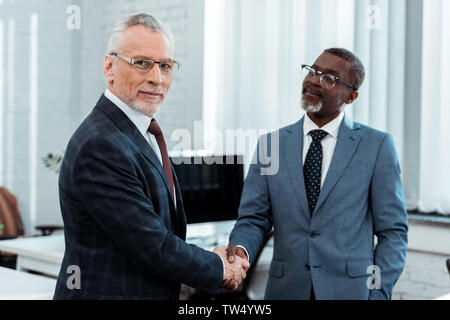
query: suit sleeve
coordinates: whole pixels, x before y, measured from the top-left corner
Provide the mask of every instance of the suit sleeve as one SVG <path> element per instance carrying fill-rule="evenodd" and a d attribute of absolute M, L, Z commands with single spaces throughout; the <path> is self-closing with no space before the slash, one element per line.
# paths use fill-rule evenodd
<path fill-rule="evenodd" d="M 374 231 L 377 237 L 377 243 L 375 251 L 375 264 L 380 268 L 381 282 L 381 288 L 377 289 L 371 290 L 370 299 L 390 299 L 392 294 L 393 287 L 399 278 L 403 270 L 405 264 L 407 244 L 408 221 L 403 190 L 401 181 L 400 168 L 392 137 L 388 133 L 385 137 L 381 145 L 375 167 L 374 173 L 371 184 L 371 192 L 370 196 L 372 208 L 372 212 Z"/>
<path fill-rule="evenodd" d="M 149 274 L 158 276 L 189 285 L 210 293 L 217 292 L 223 279 L 223 265 L 220 257 L 216 254 L 188 244 L 168 230 L 152 204 L 152 200 L 144 192 L 144 184 L 139 180 L 135 167 L 127 157 L 124 151 L 102 138 L 92 137 L 80 149 L 77 156 L 73 172 L 74 187 L 82 203 L 93 218 L 143 275 Z"/>
<path fill-rule="evenodd" d="M 270 144 L 268 143 L 270 136 L 266 135 L 260 139 L 245 181 L 241 199 L 237 221 L 230 235 L 229 244 L 239 245 L 245 248 L 249 257 L 250 263 L 253 263 L 256 255 L 262 245 L 267 233 L 271 230 L 273 223 L 271 212 L 271 206 L 268 185 L 268 175 L 262 175 L 263 169 L 268 165 L 263 156 L 267 155 L 265 146 Z"/>

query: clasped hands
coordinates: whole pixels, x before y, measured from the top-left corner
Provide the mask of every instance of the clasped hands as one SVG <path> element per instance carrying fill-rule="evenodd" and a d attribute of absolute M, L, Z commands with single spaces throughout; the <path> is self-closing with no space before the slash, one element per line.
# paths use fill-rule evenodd
<path fill-rule="evenodd" d="M 242 280 L 246 278 L 246 273 L 250 266 L 246 253 L 243 249 L 234 245 L 227 246 L 229 247 L 223 246 L 214 247 L 213 252 L 219 255 L 222 259 L 224 263 L 225 270 L 222 285 L 223 288 L 233 289 L 237 289 L 240 284 Z"/>

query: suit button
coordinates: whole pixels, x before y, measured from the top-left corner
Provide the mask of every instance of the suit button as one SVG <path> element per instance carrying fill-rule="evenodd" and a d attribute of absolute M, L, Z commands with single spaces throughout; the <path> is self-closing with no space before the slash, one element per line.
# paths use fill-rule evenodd
<path fill-rule="evenodd" d="M 311 268 L 309 264 L 305 264 L 306 269 L 308 270 L 312 269 Z"/>
<path fill-rule="evenodd" d="M 318 232 L 313 231 L 313 233 L 312 231 L 310 235 L 312 239 L 313 238 L 320 236 L 320 233 Z"/>

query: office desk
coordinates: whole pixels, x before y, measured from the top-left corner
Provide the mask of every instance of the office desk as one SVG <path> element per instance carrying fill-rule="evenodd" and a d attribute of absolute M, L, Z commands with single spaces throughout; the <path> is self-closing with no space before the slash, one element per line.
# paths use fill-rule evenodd
<path fill-rule="evenodd" d="M 2 251 L 17 255 L 17 262 L 16 271 L 35 271 L 54 277 L 58 276 L 64 253 L 64 234 L 58 234 L 56 235 L 41 237 L 21 238 L 17 239 L 0 241 L 0 251 Z"/>
<path fill-rule="evenodd" d="M 56 280 L 23 272 L 17 271 L 11 269 L 0 267 L 0 300 L 49 300 L 53 298 L 56 285 Z"/>
<path fill-rule="evenodd" d="M 23 238 L 0 241 L 0 251 L 18 255 L 16 271 L 36 271 L 54 277 L 58 276 L 64 253 L 65 246 L 63 233 L 49 236 L 41 237 Z M 234 225 L 235 221 L 219 221 L 221 222 L 189 224 L 187 227 L 187 242 L 195 244 L 205 249 L 210 250 L 217 245 L 226 245 L 228 240 L 228 236 Z"/>
<path fill-rule="evenodd" d="M 58 276 L 64 253 L 65 245 L 63 233 L 49 236 L 17 239 L 0 241 L 0 251 L 18 255 L 16 271 L 36 271 L 54 278 Z M 235 221 L 222 221 L 218 222 L 199 223 L 187 225 L 187 237 L 186 242 L 196 245 L 207 250 L 212 250 L 215 246 L 222 245 L 227 245 L 229 235 L 234 226 Z M 255 270 L 255 274 L 254 278 L 258 279 L 258 286 L 262 286 L 255 291 L 264 292 L 265 284 L 267 280 L 267 274 L 272 257 L 273 247 L 270 242 L 261 255 L 260 260 Z"/>

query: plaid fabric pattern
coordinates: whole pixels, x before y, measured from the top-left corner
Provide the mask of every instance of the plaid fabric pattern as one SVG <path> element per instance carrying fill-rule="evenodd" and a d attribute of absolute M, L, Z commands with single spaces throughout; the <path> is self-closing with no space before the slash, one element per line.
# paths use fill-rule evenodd
<path fill-rule="evenodd" d="M 60 171 L 59 184 L 60 203 L 64 226 L 66 248 L 55 292 L 54 299 L 178 299 L 181 282 L 211 294 L 218 291 L 223 278 L 223 265 L 221 259 L 215 254 L 185 242 L 186 221 L 179 184 L 173 171 L 177 203 L 175 208 L 168 180 L 156 155 L 138 130 L 125 114 L 108 99 L 102 95 L 96 106 L 70 139 Z M 66 271 L 71 264 L 80 267 L 81 289 L 69 289 L 67 283 L 71 274 Z"/>

